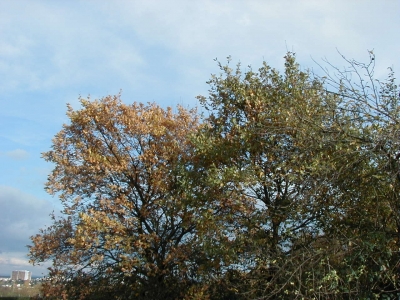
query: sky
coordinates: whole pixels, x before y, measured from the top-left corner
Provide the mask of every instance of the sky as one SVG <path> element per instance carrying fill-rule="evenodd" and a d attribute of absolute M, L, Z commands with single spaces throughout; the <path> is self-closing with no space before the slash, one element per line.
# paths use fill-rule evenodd
<path fill-rule="evenodd" d="M 219 73 L 215 58 L 224 63 L 229 55 L 233 62 L 258 69 L 264 60 L 272 67 L 282 69 L 285 53 L 289 51 L 295 52 L 302 69 L 320 70 L 317 64 L 327 60 L 339 68 L 346 65 L 339 52 L 351 59 L 368 62 L 368 50 L 372 50 L 376 56 L 376 78 L 384 79 L 389 66 L 399 71 L 400 38 L 400 0 L 264 0 L 256 1 L 214 0 L 182 1 L 166 0 L 126 1 L 0 0 L 0 275 L 10 275 L 12 270 L 31 270 L 34 276 L 46 275 L 49 264 L 34 266 L 29 264 L 27 254 L 31 236 L 52 223 L 49 215 L 53 210 L 57 214 L 61 207 L 58 199 L 44 192 L 44 183 L 53 166 L 41 159 L 41 153 L 50 150 L 52 138 L 68 120 L 65 113 L 67 102 L 79 110 L 79 96 L 95 99 L 121 92 L 124 103 L 143 102 L 155 102 L 164 107 L 180 105 L 194 107 L 199 105 L 195 97 L 199 95 L 207 96 L 208 88 L 206 82 L 212 74 Z"/>

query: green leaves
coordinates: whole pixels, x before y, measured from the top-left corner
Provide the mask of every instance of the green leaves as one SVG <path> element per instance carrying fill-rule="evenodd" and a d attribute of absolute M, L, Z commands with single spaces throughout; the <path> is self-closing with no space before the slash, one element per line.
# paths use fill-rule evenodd
<path fill-rule="evenodd" d="M 300 68 L 293 53 L 287 53 L 283 71 L 279 72 L 264 62 L 258 70 L 219 64 L 221 74 L 210 76 L 210 95 L 197 97 L 210 114 L 200 121 L 196 111 L 179 108 L 177 113 L 154 104 L 123 104 L 117 95 L 93 101 L 81 99 L 82 109 L 76 111 L 68 107 L 69 122 L 55 137 L 51 150 L 42 156 L 56 165 L 45 187 L 63 202 L 65 215 L 34 237 L 30 252 L 32 262 L 53 261 L 52 282 L 44 286 L 50 296 L 66 295 L 72 298 L 96 297 L 106 293 L 117 299 L 315 299 L 386 298 L 396 296 L 399 290 L 398 274 L 400 239 L 399 91 L 392 70 L 385 82 L 373 79 L 373 64 L 346 60 L 350 67 L 345 73 L 332 66 L 337 74 L 320 77 Z"/>
<path fill-rule="evenodd" d="M 397 217 L 393 218 L 389 210 L 399 204 L 387 192 L 394 188 L 390 174 L 382 169 L 393 150 L 377 145 L 383 141 L 392 147 L 399 137 L 388 133 L 396 122 L 393 118 L 399 100 L 392 74 L 379 97 L 373 84 L 368 85 L 363 81 L 356 83 L 351 82 L 347 73 L 339 73 L 337 83 L 334 77 L 319 78 L 301 70 L 292 53 L 285 55 L 285 68 L 282 74 L 265 64 L 256 73 L 250 67 L 244 73 L 238 64 L 236 71 L 221 65 L 221 75 L 210 78 L 210 96 L 200 98 L 205 108 L 213 111 L 195 144 L 213 164 L 206 166 L 206 185 L 220 187 L 224 184 L 231 189 L 217 189 L 219 193 L 213 195 L 214 199 L 224 199 L 228 194 L 241 198 L 243 205 L 248 207 L 246 216 L 234 215 L 234 228 L 239 228 L 232 237 L 236 241 L 244 240 L 251 241 L 252 246 L 240 244 L 240 250 L 230 258 L 246 270 L 244 274 L 243 288 L 248 296 L 255 298 L 280 297 L 282 291 L 286 295 L 309 297 L 320 297 L 334 294 L 338 297 L 354 292 L 360 285 L 373 287 L 365 282 L 366 276 L 346 283 L 348 269 L 359 269 L 380 281 L 381 268 L 376 271 L 374 264 L 366 265 L 354 260 L 343 265 L 344 258 L 353 256 L 352 251 L 347 245 L 348 238 L 355 241 L 361 236 L 357 243 L 369 260 L 376 252 L 368 248 L 369 242 L 377 243 L 375 236 L 385 237 L 378 242 L 389 250 L 399 242 L 387 235 L 387 231 L 396 230 Z M 266 267 L 256 262 L 281 261 L 281 265 L 267 267 L 271 276 L 261 275 L 254 277 L 254 273 Z M 360 67 L 367 71 L 367 77 L 373 81 L 370 66 L 348 61 L 356 73 Z M 319 240 L 335 242 L 337 247 L 321 246 Z M 313 282 L 301 280 L 306 272 L 313 275 Z M 330 262 L 328 267 L 317 263 L 321 258 Z M 243 257 L 247 257 L 253 263 L 243 265 Z M 397 173 L 398 167 L 393 164 L 391 170 Z M 397 289 L 392 280 L 390 288 Z M 293 277 L 300 281 L 294 285 Z M 252 288 L 253 284 L 262 288 Z"/>

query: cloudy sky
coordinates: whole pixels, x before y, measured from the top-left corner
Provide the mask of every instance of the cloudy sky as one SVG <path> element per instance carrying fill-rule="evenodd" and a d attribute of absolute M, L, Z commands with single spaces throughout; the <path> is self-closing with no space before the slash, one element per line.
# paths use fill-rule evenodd
<path fill-rule="evenodd" d="M 52 138 L 67 120 L 65 115 L 67 102 L 79 108 L 78 96 L 97 98 L 122 91 L 122 99 L 126 102 L 156 102 L 165 107 L 178 105 L 197 106 L 195 96 L 208 94 L 206 82 L 212 73 L 218 73 L 215 57 L 224 63 L 230 54 L 233 61 L 258 68 L 265 59 L 272 67 L 281 68 L 286 50 L 294 51 L 302 67 L 318 69 L 314 61 L 321 62 L 325 58 L 338 67 L 346 65 L 336 50 L 349 57 L 362 61 L 368 60 L 368 50 L 374 50 L 377 64 L 376 76 L 384 78 L 388 67 L 394 67 L 395 71 L 400 69 L 399 55 L 400 51 L 400 0 L 296 0 L 224 1 L 220 0 L 178 1 L 168 0 L 124 1 L 0 0 L 0 275 L 8 275 L 14 269 L 27 269 L 37 276 L 47 272 L 45 267 L 32 267 L 28 262 L 26 245 L 30 243 L 29 237 L 50 222 L 49 214 L 60 207 L 58 200 L 46 194 L 43 189 L 46 177 L 53 167 L 41 159 L 41 153 L 49 149 Z"/>

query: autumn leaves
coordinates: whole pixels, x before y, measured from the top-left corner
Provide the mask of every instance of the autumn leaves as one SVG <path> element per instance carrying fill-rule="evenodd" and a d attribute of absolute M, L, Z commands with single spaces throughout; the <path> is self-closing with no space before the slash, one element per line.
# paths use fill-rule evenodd
<path fill-rule="evenodd" d="M 68 109 L 69 123 L 55 136 L 51 150 L 45 153 L 44 158 L 55 166 L 46 185 L 49 192 L 59 197 L 64 205 L 63 216 L 31 239 L 30 256 L 33 263 L 52 260 L 51 281 L 43 286 L 49 297 L 64 294 L 71 298 L 164 299 L 292 299 L 372 297 L 397 292 L 398 236 L 398 147 L 398 91 L 392 74 L 378 92 L 362 82 L 360 91 L 352 90 L 342 72 L 336 86 L 333 78 L 320 78 L 300 69 L 292 53 L 285 56 L 285 69 L 282 74 L 265 64 L 257 71 L 220 65 L 222 74 L 211 76 L 209 97 L 198 97 L 209 115 L 200 117 L 195 110 L 163 108 L 155 104 L 124 104 L 118 95 L 92 101 L 81 99 L 81 110 Z M 372 78 L 370 66 L 347 61 L 356 69 L 360 66 Z"/>

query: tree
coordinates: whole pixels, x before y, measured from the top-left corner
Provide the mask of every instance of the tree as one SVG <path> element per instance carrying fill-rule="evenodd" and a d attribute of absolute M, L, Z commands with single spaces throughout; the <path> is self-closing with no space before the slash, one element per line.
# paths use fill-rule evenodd
<path fill-rule="evenodd" d="M 214 177 L 217 184 L 221 181 L 225 185 L 230 185 L 237 196 L 236 200 L 241 202 L 250 213 L 245 216 L 236 216 L 236 225 L 234 233 L 237 251 L 233 253 L 232 261 L 236 259 L 237 272 L 243 274 L 238 289 L 247 290 L 247 297 L 268 297 L 276 298 L 281 291 L 287 290 L 291 278 L 301 262 L 298 257 L 304 257 L 305 251 L 304 246 L 317 237 L 320 230 L 317 223 L 327 205 L 321 203 L 333 192 L 327 187 L 322 185 L 323 177 L 319 176 L 324 170 L 318 168 L 319 174 L 311 168 L 316 162 L 314 144 L 309 141 L 315 137 L 315 143 L 320 142 L 321 134 L 316 134 L 329 113 L 321 99 L 325 97 L 331 98 L 324 89 L 320 81 L 310 78 L 309 74 L 300 70 L 293 55 L 288 53 L 286 59 L 284 76 L 266 64 L 255 73 L 250 67 L 243 74 L 239 64 L 234 71 L 228 66 L 220 65 L 222 72 L 221 76 L 213 76 L 209 83 L 211 87 L 209 98 L 200 97 L 201 103 L 211 112 L 202 131 L 202 141 L 209 141 L 208 147 L 201 146 L 205 154 L 213 163 L 206 173 L 207 178 Z M 222 192 L 219 197 L 227 197 Z"/>
<path fill-rule="evenodd" d="M 300 69 L 293 54 L 287 53 L 283 75 L 265 63 L 256 73 L 250 67 L 243 73 L 239 64 L 235 70 L 220 64 L 221 76 L 213 75 L 209 83 L 211 87 L 209 97 L 200 97 L 201 102 L 210 113 L 201 132 L 202 136 L 198 146 L 212 163 L 204 173 L 216 182 L 228 183 L 251 213 L 249 218 L 237 217 L 234 235 L 238 247 L 230 259 L 237 262 L 228 268 L 240 279 L 230 283 L 238 290 L 242 290 L 248 299 L 290 299 L 294 297 L 317 298 L 346 298 L 396 294 L 398 290 L 397 219 L 398 196 L 396 179 L 398 174 L 398 113 L 399 93 L 391 72 L 387 82 L 374 81 L 372 69 L 374 58 L 366 65 L 349 60 L 351 70 L 339 71 L 337 76 L 319 77 Z M 357 67 L 361 67 L 366 72 L 369 85 L 365 82 Z M 210 142 L 205 148 L 204 141 Z"/>
<path fill-rule="evenodd" d="M 125 105 L 120 101 L 118 96 L 92 101 L 81 99 L 82 110 L 75 110 L 68 106 L 69 123 L 54 137 L 52 150 L 43 154 L 44 158 L 55 165 L 46 185 L 48 193 L 59 196 L 64 207 L 61 219 L 54 219 L 54 224 L 32 238 L 33 244 L 30 248 L 30 256 L 33 263 L 39 263 L 51 259 L 53 263 L 50 274 L 52 281 L 47 287 L 48 296 L 59 296 L 63 294 L 68 298 L 141 299 L 174 299 L 182 295 L 195 281 L 198 269 L 204 260 L 196 234 L 196 223 L 192 220 L 197 206 L 187 201 L 186 193 L 178 188 L 180 179 L 179 173 L 188 163 L 193 147 L 187 136 L 199 127 L 195 111 L 188 111 L 179 106 L 176 114 L 169 107 L 166 111 L 154 104 L 146 106 L 142 104 Z"/>
<path fill-rule="evenodd" d="M 343 57 L 348 66 L 342 70 L 329 64 L 331 71 L 325 67 L 324 81 L 327 90 L 338 99 L 337 108 L 334 112 L 337 117 L 333 121 L 341 143 L 336 153 L 342 156 L 339 161 L 341 173 L 336 178 L 336 182 L 341 188 L 343 194 L 340 207 L 345 207 L 342 219 L 336 218 L 327 232 L 332 232 L 348 248 L 341 263 L 341 281 L 347 283 L 346 289 L 355 291 L 359 295 L 370 298 L 379 297 L 398 297 L 400 288 L 398 283 L 400 258 L 399 253 L 400 245 L 398 221 L 399 189 L 399 171 L 398 164 L 399 142 L 398 138 L 399 128 L 399 110 L 400 96 L 393 71 L 390 67 L 387 79 L 382 81 L 374 78 L 375 58 L 373 52 L 369 50 L 370 57 L 369 62 L 363 63 Z M 358 160 L 348 160 L 350 156 L 354 157 L 357 150 Z"/>
<path fill-rule="evenodd" d="M 55 165 L 47 184 L 49 193 L 59 196 L 64 206 L 63 217 L 54 219 L 52 225 L 32 238 L 30 253 L 33 264 L 52 259 L 51 281 L 43 287 L 48 296 L 83 299 L 105 298 L 128 299 L 388 299 L 400 295 L 400 203 L 400 141 L 400 96 L 392 70 L 386 82 L 375 80 L 373 74 L 375 59 L 372 53 L 368 64 L 346 60 L 349 67 L 343 70 L 334 67 L 334 75 L 327 69 L 322 77 L 300 68 L 293 53 L 286 53 L 283 73 L 264 63 L 259 70 L 236 68 L 220 64 L 221 74 L 211 76 L 209 97 L 198 96 L 208 115 L 200 120 L 195 111 L 163 109 L 154 104 L 123 104 L 118 96 L 92 101 L 81 99 L 82 110 L 67 109 L 70 122 L 54 137 L 52 150 L 44 154 L 45 159 Z"/>

